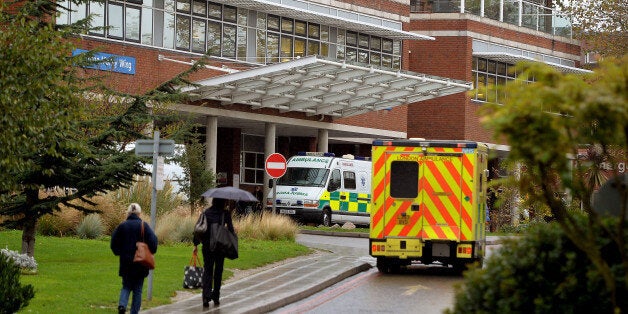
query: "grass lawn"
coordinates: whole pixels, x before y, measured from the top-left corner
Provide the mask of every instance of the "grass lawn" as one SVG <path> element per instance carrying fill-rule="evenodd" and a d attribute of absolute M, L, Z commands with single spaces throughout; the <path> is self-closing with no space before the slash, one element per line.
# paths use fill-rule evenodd
<path fill-rule="evenodd" d="M 90 240 L 66 237 L 62 238 L 57 237 L 37 236 L 35 248 L 35 259 L 38 264 L 38 273 L 34 275 L 21 275 L 20 280 L 23 285 L 30 284 L 34 286 L 35 296 L 20 313 L 92 313 L 99 312 L 113 313 L 117 308 L 117 303 L 121 286 L 121 279 L 118 275 L 118 257 L 113 255 L 109 246 L 109 238 Z M 182 286 L 184 266 L 188 265 L 192 254 L 193 244 L 160 245 L 155 256 L 156 266 L 153 275 L 152 301 L 146 301 L 149 280 L 145 280 L 142 307 L 144 309 L 170 303 L 170 299 Z M 293 241 L 275 241 L 240 239 L 239 244 L 239 258 L 235 260 L 225 260 L 224 279 L 231 277 L 235 269 L 250 269 L 288 258 L 310 253 L 310 249 Z M 20 252 L 21 248 L 21 231 L 0 231 L 0 247 Z"/>

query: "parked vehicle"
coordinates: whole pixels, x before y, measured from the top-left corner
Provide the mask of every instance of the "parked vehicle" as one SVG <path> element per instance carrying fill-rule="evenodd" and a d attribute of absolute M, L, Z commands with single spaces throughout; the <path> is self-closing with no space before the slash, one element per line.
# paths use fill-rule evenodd
<path fill-rule="evenodd" d="M 275 209 L 281 214 L 289 215 L 305 223 L 311 222 L 330 226 L 334 223 L 343 223 L 349 221 L 357 225 L 368 225 L 370 218 L 371 163 L 367 158 L 361 158 L 348 155 L 337 157 L 330 153 L 301 153 L 288 159 L 285 174 L 276 181 Z M 268 196 L 267 207 L 272 209 L 273 203 L 273 191 L 271 190 Z"/>
<path fill-rule="evenodd" d="M 482 263 L 485 251 L 485 233 L 488 147 L 484 144 L 466 141 L 392 140 L 375 140 L 372 147 L 373 171 L 372 198 L 372 208 L 370 228 L 370 255 L 377 258 L 377 266 L 380 272 L 396 272 L 400 267 L 410 265 L 414 260 L 425 264 L 439 263 L 462 269 L 469 263 L 478 262 Z"/>

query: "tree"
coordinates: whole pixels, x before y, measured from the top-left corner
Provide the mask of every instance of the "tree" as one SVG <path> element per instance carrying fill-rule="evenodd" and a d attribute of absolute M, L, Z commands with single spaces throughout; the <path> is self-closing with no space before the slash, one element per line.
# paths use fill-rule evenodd
<path fill-rule="evenodd" d="M 215 178 L 213 173 L 205 168 L 205 164 L 203 154 L 205 146 L 193 137 L 185 146 L 185 150 L 181 156 L 178 159 L 183 168 L 183 177 L 178 179 L 182 180 L 180 184 L 190 203 L 191 211 L 192 215 L 194 210 L 203 200 L 202 193 L 214 186 Z"/>
<path fill-rule="evenodd" d="M 613 56 L 620 57 L 628 53 L 628 31 L 626 19 L 628 15 L 628 6 L 625 0 L 594 0 L 584 1 L 558 0 L 557 3 L 563 12 L 570 14 L 573 19 L 573 28 L 575 37 L 582 41 L 587 52 L 595 52 L 607 57 Z"/>
<path fill-rule="evenodd" d="M 18 136 L 18 141 L 30 142 L 25 146 L 12 145 L 6 154 L 16 156 L 11 162 L 15 167 L 2 168 L 3 178 L 9 178 L 12 184 L 0 187 L 0 214 L 7 218 L 2 223 L 6 226 L 23 228 L 22 253 L 34 256 L 36 225 L 39 217 L 58 211 L 60 204 L 88 213 L 93 211 L 73 201 L 79 199 L 86 204 L 95 205 L 90 199 L 95 195 L 130 186 L 135 176 L 148 174 L 143 165 L 144 160 L 127 148 L 127 144 L 144 137 L 144 131 L 151 125 L 160 125 L 169 121 L 172 114 L 159 117 L 160 103 L 178 100 L 184 97 L 175 87 L 189 83 L 184 77 L 203 66 L 205 62 L 199 62 L 186 71 L 143 95 L 118 94 L 106 88 L 92 77 L 83 73 L 82 66 L 95 65 L 91 53 L 70 57 L 74 47 L 70 38 L 88 22 L 83 21 L 66 28 L 58 28 L 41 16 L 52 16 L 58 8 L 55 1 L 24 2 L 16 11 L 0 11 L 0 18 L 5 31 L 14 34 L 20 34 L 26 37 L 13 41 L 8 36 L 4 38 L 13 51 L 5 57 L 16 59 L 15 63 L 7 61 L 7 73 L 19 73 L 4 88 L 34 95 L 23 97 L 18 93 L 19 101 L 12 103 L 20 108 L 19 114 L 27 118 L 15 117 L 22 128 L 29 129 L 37 119 L 33 118 L 41 114 L 39 108 L 45 108 L 44 113 L 58 117 L 58 123 L 54 120 L 35 126 L 32 136 L 25 140 Z M 36 84 L 32 91 L 22 91 L 21 86 L 25 81 L 36 82 L 33 72 L 49 72 L 41 86 Z M 42 192 L 56 187 L 64 187 L 73 192 L 64 194 L 47 194 Z M 34 56 L 27 63 L 19 60 L 25 55 Z M 16 136 L 10 133 L 5 136 Z M 12 115 L 8 120 L 13 121 Z"/>
<path fill-rule="evenodd" d="M 612 304 L 624 312 L 628 311 L 625 301 L 621 306 L 617 301 L 628 294 L 628 247 L 626 241 L 625 227 L 628 212 L 624 202 L 620 214 L 613 218 L 614 224 L 609 227 L 601 222 L 606 218 L 591 207 L 590 201 L 595 189 L 591 174 L 600 172 L 601 164 L 578 158 L 582 150 L 593 147 L 597 153 L 595 158 L 612 166 L 614 175 L 620 175 L 617 165 L 628 157 L 628 55 L 619 60 L 608 59 L 591 75 L 564 74 L 538 63 L 517 65 L 524 76 L 534 78 L 533 82 L 525 83 L 520 80 L 502 87 L 508 98 L 503 105 L 486 105 L 483 119 L 484 123 L 495 131 L 496 135 L 507 142 L 511 148 L 507 161 L 520 167 L 520 178 L 517 182 L 520 193 L 530 200 L 547 207 L 568 238 L 582 251 L 596 268 L 611 295 Z M 585 211 L 588 223 L 583 226 L 577 223 L 572 214 L 573 211 Z M 601 248 L 592 230 L 599 229 L 610 242 Z M 616 264 L 604 257 L 612 256 L 622 261 Z M 565 192 L 572 197 L 572 202 L 564 198 Z M 623 200 L 628 196 L 624 190 Z"/>

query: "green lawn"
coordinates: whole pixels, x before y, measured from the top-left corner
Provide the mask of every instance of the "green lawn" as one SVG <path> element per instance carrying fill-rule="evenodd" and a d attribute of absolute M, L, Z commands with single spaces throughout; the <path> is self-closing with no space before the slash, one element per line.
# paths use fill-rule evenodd
<path fill-rule="evenodd" d="M 118 257 L 113 255 L 109 247 L 109 238 L 94 240 L 37 236 L 35 250 L 35 258 L 38 265 L 38 273 L 34 275 L 21 275 L 21 284 L 32 284 L 35 289 L 35 295 L 30 304 L 19 313 L 75 313 L 114 312 L 116 308 L 122 280 L 118 275 Z M 169 303 L 176 291 L 182 290 L 183 270 L 190 260 L 193 248 L 193 244 L 181 244 L 172 246 L 160 245 L 155 256 L 156 266 L 153 277 L 153 292 L 151 301 L 146 300 L 148 280 L 145 280 L 143 309 Z M 224 278 L 231 278 L 234 269 L 250 269 L 288 258 L 309 253 L 309 248 L 290 241 L 270 241 L 239 239 L 239 258 L 235 260 L 226 260 Z M 0 231 L 0 248 L 7 248 L 14 251 L 21 251 L 21 231 Z"/>

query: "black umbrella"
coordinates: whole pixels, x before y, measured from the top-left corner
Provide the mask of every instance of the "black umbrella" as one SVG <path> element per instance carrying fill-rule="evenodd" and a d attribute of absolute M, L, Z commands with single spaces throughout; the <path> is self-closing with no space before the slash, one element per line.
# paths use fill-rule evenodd
<path fill-rule="evenodd" d="M 213 188 L 206 191 L 201 196 L 212 198 L 219 198 L 238 201 L 247 201 L 254 202 L 259 201 L 254 195 L 247 191 L 237 188 L 230 186 L 226 186 L 228 187 Z"/>

